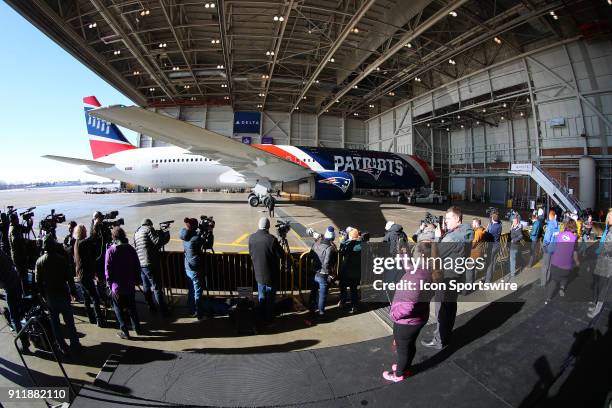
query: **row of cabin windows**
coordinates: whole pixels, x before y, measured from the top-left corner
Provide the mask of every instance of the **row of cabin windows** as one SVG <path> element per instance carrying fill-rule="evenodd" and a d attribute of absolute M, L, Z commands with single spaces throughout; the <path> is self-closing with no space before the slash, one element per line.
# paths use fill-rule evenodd
<path fill-rule="evenodd" d="M 151 160 L 151 163 L 157 163 L 176 162 L 185 162 L 212 161 L 211 159 L 205 158 L 190 158 L 184 159 L 161 159 Z"/>

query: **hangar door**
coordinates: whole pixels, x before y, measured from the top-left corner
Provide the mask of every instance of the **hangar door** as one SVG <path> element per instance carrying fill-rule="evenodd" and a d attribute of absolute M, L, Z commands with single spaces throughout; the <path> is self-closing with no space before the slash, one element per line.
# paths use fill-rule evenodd
<path fill-rule="evenodd" d="M 453 177 L 451 180 L 451 193 L 454 194 L 458 194 L 462 196 L 464 199 L 466 196 L 466 178 L 461 178 Z"/>
<path fill-rule="evenodd" d="M 506 179 L 490 179 L 490 187 L 489 191 L 490 193 L 490 203 L 505 205 L 506 199 L 508 180 Z"/>

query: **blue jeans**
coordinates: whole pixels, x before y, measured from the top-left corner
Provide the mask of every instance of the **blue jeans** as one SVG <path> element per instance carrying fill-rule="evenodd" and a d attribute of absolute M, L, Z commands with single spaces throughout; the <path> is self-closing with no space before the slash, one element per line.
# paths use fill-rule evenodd
<path fill-rule="evenodd" d="M 274 287 L 267 285 L 258 283 L 258 299 L 263 319 L 266 321 L 271 321 L 274 317 L 275 297 L 276 291 Z"/>
<path fill-rule="evenodd" d="M 513 277 L 516 275 L 516 263 L 517 255 L 519 250 L 518 246 L 511 246 L 509 252 L 510 276 Z"/>
<path fill-rule="evenodd" d="M 16 333 L 20 332 L 22 328 L 21 320 L 23 317 L 23 313 L 24 311 L 21 303 L 22 299 L 22 289 L 20 285 L 13 288 L 9 288 L 5 289 L 6 293 L 6 299 L 8 312 L 10 320 Z M 26 348 L 29 346 L 28 336 L 24 334 L 21 338 L 22 345 Z"/>
<path fill-rule="evenodd" d="M 189 269 L 186 269 L 186 275 L 190 278 L 191 282 L 188 289 L 188 296 L 187 303 L 189 310 L 191 314 L 197 314 L 198 319 L 199 318 L 203 317 L 204 314 L 202 306 L 202 298 L 203 284 L 201 276 L 198 272 L 193 271 Z"/>
<path fill-rule="evenodd" d="M 325 306 L 327 295 L 328 287 L 327 274 L 322 274 L 316 273 L 314 278 L 315 284 L 311 290 L 309 302 L 311 311 L 314 311 L 318 306 L 319 315 L 323 315 L 325 312 Z"/>
<path fill-rule="evenodd" d="M 135 297 L 135 292 L 128 294 L 118 294 L 112 296 L 112 302 L 114 310 L 120 330 L 126 334 L 129 334 L 126 323 L 126 316 L 131 320 L 132 327 L 136 332 L 140 332 L 140 324 L 136 308 Z"/>
<path fill-rule="evenodd" d="M 80 344 L 77 333 L 69 296 L 67 295 L 55 296 L 47 296 L 47 303 L 49 308 L 52 331 L 58 344 L 63 347 L 67 346 L 60 326 L 59 315 L 62 315 L 66 328 L 68 331 L 68 337 L 70 340 L 70 345 L 74 347 Z"/>
<path fill-rule="evenodd" d="M 95 282 L 92 277 L 87 278 L 83 278 L 80 283 L 81 289 L 82 287 L 82 292 L 85 308 L 89 318 L 92 323 L 95 323 L 96 320 L 102 320 L 104 316 L 101 311 L 100 305 L 101 303 L 100 299 Z M 92 301 L 93 303 L 93 311 L 92 308 Z"/>
<path fill-rule="evenodd" d="M 352 307 L 356 307 L 358 304 L 358 292 L 357 287 L 360 282 L 360 278 L 351 278 L 345 277 L 347 278 L 341 278 L 340 283 L 340 291 L 341 289 L 340 297 L 340 301 L 343 305 L 347 299 L 347 286 L 350 291 L 351 303 Z"/>
<path fill-rule="evenodd" d="M 155 307 L 155 303 L 159 306 L 161 312 L 165 313 L 167 310 L 161 284 L 160 271 L 157 266 L 150 265 L 141 267 L 141 275 L 143 291 L 145 299 L 150 307 Z M 153 297 L 156 301 L 153 304 Z"/>

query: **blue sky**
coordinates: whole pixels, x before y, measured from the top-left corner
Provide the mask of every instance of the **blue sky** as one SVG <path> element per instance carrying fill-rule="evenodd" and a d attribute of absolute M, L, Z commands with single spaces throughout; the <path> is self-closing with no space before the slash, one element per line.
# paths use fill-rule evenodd
<path fill-rule="evenodd" d="M 44 153 L 91 159 L 83 112 L 82 96 L 95 95 L 103 105 L 118 104 L 133 105 L 131 101 L 83 65 L 23 18 L 4 2 L 0 2 L 0 37 L 8 41 L 3 41 L 3 61 L 0 65 L 0 113 L 2 126 L 0 132 L 0 181 L 20 182 L 81 179 L 98 180 L 102 179 L 80 172 L 77 167 L 41 158 Z M 122 129 L 132 143 L 136 144 L 136 133 Z"/>

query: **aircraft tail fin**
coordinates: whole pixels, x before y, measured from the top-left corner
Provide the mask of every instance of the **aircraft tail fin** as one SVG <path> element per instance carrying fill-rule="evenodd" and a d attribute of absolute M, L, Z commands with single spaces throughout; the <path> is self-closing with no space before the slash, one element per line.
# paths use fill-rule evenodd
<path fill-rule="evenodd" d="M 125 150 L 133 149 L 137 147 L 132 145 L 123 134 L 119 128 L 114 124 L 89 115 L 90 110 L 101 107 L 101 105 L 95 96 L 88 96 L 83 98 L 85 118 L 92 156 L 95 159 Z"/>

